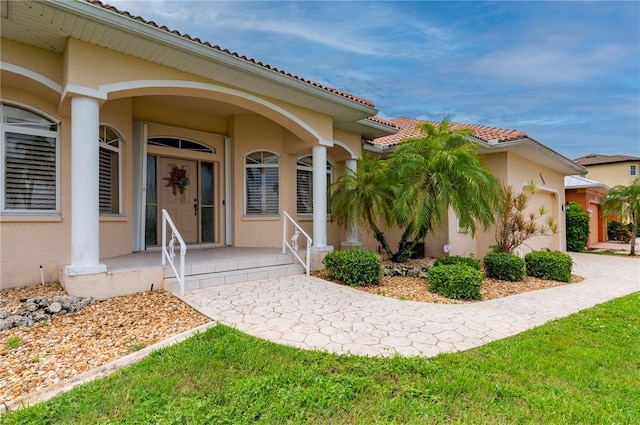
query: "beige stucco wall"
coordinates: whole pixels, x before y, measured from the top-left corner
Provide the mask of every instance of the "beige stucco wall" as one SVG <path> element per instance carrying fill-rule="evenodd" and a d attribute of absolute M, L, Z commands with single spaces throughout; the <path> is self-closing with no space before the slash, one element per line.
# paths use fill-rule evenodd
<path fill-rule="evenodd" d="M 611 188 L 617 185 L 629 186 L 635 179 L 640 177 L 640 161 L 630 161 L 626 162 L 606 164 L 585 166 L 588 171 L 587 178 L 605 184 Z M 630 165 L 636 165 L 636 175 L 631 177 L 630 173 Z"/>
<path fill-rule="evenodd" d="M 217 242 L 224 245 L 224 209 L 221 203 L 224 196 L 224 137 L 218 136 L 208 138 L 206 133 L 231 136 L 233 192 L 230 201 L 233 205 L 233 243 L 238 246 L 278 246 L 281 242 L 281 218 L 257 219 L 243 217 L 243 155 L 252 150 L 269 149 L 281 155 L 281 210 L 295 212 L 295 161 L 301 154 L 309 154 L 318 137 L 329 142 L 337 140 L 359 151 L 360 135 L 347 132 L 335 133 L 331 117 L 312 110 L 252 94 L 245 94 L 213 81 L 114 52 L 69 38 L 63 54 L 56 54 L 2 39 L 2 61 L 29 69 L 67 90 L 65 95 L 24 76 L 2 70 L 2 100 L 19 102 L 60 119 L 60 213 L 50 217 L 16 216 L 5 215 L 0 218 L 0 288 L 40 282 L 40 263 L 44 266 L 45 281 L 58 280 L 59 266 L 70 263 L 70 192 L 71 180 L 70 99 L 78 89 L 81 93 L 85 88 L 104 91 L 105 85 L 136 81 L 168 80 L 175 81 L 176 87 L 137 87 L 108 93 L 108 101 L 101 100 L 100 123 L 113 125 L 124 138 L 121 160 L 122 184 L 121 215 L 100 218 L 100 258 L 106 258 L 131 252 L 132 170 L 132 121 L 137 120 L 150 123 L 150 135 L 186 137 L 212 146 L 217 151 L 210 159 L 216 163 L 218 182 L 216 193 L 218 217 Z M 248 111 L 234 115 L 211 113 L 208 107 L 210 101 L 225 102 Z M 328 159 L 336 164 L 335 179 L 339 174 L 339 167 L 348 156 L 341 147 L 328 148 Z M 334 245 L 345 239 L 343 232 L 334 225 L 328 224 L 328 243 Z M 192 155 L 151 147 L 150 153 L 172 156 Z M 305 230 L 312 231 L 312 220 L 302 217 Z M 168 133 L 154 126 L 154 122 L 174 128 Z M 199 88 L 185 88 L 183 82 L 201 83 Z M 191 129 L 200 132 L 196 137 L 188 134 Z M 166 107 L 177 103 L 180 107 Z"/>

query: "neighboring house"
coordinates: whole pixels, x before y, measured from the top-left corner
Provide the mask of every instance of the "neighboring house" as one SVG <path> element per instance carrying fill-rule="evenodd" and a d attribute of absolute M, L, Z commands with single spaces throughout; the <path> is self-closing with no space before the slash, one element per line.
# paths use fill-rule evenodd
<path fill-rule="evenodd" d="M 312 256 L 316 262 L 348 237 L 327 219 L 326 187 L 346 167 L 355 167 L 363 141 L 397 133 L 395 126 L 374 116 L 378 112 L 371 101 L 288 73 L 116 9 L 98 1 L 1 1 L 1 29 L 0 164 L 3 178 L 0 182 L 0 288 L 38 283 L 41 265 L 45 281 L 73 282 L 78 285 L 108 285 L 112 277 L 101 260 L 159 246 L 161 239 L 161 209 L 168 209 L 187 243 L 204 246 L 281 247 L 283 211 L 289 212 L 313 237 Z M 131 292 L 150 288 L 133 277 L 128 284 Z"/>
<path fill-rule="evenodd" d="M 563 207 L 565 202 L 564 176 L 585 172 L 584 168 L 533 139 L 523 132 L 461 123 L 451 123 L 451 130 L 469 129 L 473 132 L 469 138 L 478 145 L 478 152 L 482 160 L 505 185 L 510 185 L 518 192 L 529 182 L 533 181 L 539 189 L 529 204 L 531 211 L 543 205 L 558 225 L 558 232 L 551 236 L 537 236 L 526 242 L 519 252 L 525 253 L 531 250 L 545 248 L 564 251 L 566 247 L 566 233 Z M 445 245 L 450 255 L 473 255 L 480 258 L 490 251 L 490 246 L 496 243 L 493 229 L 478 233 L 474 239 L 466 230 L 459 227 L 454 213 L 450 211 L 447 224 L 425 238 L 426 256 L 445 256 Z M 425 121 L 406 118 L 399 118 L 390 121 L 400 129 L 396 134 L 373 139 L 367 142 L 364 149 L 383 155 L 388 155 L 399 144 L 408 138 L 421 135 L 417 127 Z M 370 249 L 377 249 L 377 242 L 371 237 L 363 237 L 363 247 Z M 400 238 L 399 231 L 395 238 L 390 238 L 390 243 L 395 243 Z"/>
<path fill-rule="evenodd" d="M 574 175 L 565 177 L 565 194 L 566 202 L 575 202 L 581 205 L 583 209 L 589 216 L 589 226 L 590 232 L 587 244 L 587 247 L 596 242 L 605 242 L 607 238 L 606 223 L 602 215 L 600 203 L 601 199 L 608 194 L 610 188 L 606 185 L 602 183 L 579 176 Z"/>
<path fill-rule="evenodd" d="M 589 179 L 600 182 L 612 188 L 617 185 L 629 186 L 635 179 L 640 177 L 640 157 L 627 156 L 623 155 L 612 155 L 590 154 L 573 160 L 574 162 L 586 168 L 588 172 Z"/>

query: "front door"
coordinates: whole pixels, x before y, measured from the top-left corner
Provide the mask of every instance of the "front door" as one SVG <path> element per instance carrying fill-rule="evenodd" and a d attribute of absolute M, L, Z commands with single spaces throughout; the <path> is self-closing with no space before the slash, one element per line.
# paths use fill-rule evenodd
<path fill-rule="evenodd" d="M 198 181 L 197 162 L 186 160 L 160 157 L 158 170 L 159 204 L 160 209 L 166 209 L 181 235 L 186 243 L 198 243 Z"/>

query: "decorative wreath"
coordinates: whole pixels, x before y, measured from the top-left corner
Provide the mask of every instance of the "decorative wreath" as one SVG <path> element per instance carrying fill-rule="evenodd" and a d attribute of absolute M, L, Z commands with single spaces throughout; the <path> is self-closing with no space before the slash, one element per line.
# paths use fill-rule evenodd
<path fill-rule="evenodd" d="M 189 183 L 189 178 L 187 175 L 187 170 L 183 167 L 179 168 L 175 165 L 172 165 L 172 168 L 170 172 L 170 177 L 163 179 L 168 180 L 166 187 L 172 186 L 173 195 L 177 195 L 176 190 L 183 194 L 185 189 Z"/>

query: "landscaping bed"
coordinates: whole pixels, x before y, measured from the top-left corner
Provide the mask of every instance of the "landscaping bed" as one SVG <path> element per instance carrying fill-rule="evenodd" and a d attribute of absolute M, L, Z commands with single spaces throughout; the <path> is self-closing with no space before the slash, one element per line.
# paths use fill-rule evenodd
<path fill-rule="evenodd" d="M 38 323 L 30 327 L 18 327 L 0 332 L 0 404 L 27 395 L 35 393 L 62 380 L 68 379 L 167 338 L 211 321 L 166 291 L 154 291 L 133 294 L 94 303 L 73 313 L 53 317 L 50 321 Z M 20 300 L 46 296 L 51 297 L 67 295 L 64 289 L 56 283 L 35 286 L 0 290 L 0 311 L 10 312 L 20 307 Z"/>
<path fill-rule="evenodd" d="M 369 286 L 359 286 L 354 288 L 364 292 L 404 300 L 445 304 L 460 304 L 478 302 L 450 299 L 429 291 L 427 282 L 424 278 L 408 276 L 386 276 L 382 274 L 379 285 Z M 582 281 L 581 276 L 573 275 L 570 283 L 540 279 L 526 275 L 522 282 L 514 282 L 485 278 L 481 291 L 482 301 L 490 300 L 520 293 L 560 286 Z M 408 260 L 406 267 L 412 269 L 431 266 L 435 260 L 431 258 Z M 336 283 L 342 283 L 332 278 L 327 270 L 311 273 L 315 276 Z M 384 260 L 382 267 L 392 269 L 394 264 Z"/>

